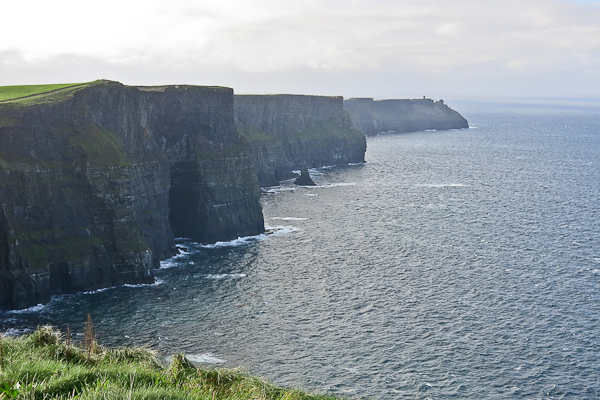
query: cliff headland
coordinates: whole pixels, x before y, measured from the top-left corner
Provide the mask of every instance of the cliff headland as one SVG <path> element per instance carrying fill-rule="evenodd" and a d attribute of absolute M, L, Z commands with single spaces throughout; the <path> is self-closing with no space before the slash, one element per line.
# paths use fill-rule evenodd
<path fill-rule="evenodd" d="M 413 100 L 403 99 L 380 100 L 376 101 L 371 98 L 352 98 L 344 101 L 344 107 L 350 115 L 355 126 L 361 130 L 365 135 L 370 136 L 385 132 L 410 132 L 426 130 L 441 130 L 469 128 L 467 120 L 458 113 L 444 104 L 443 100 L 435 101 L 426 98 Z"/>

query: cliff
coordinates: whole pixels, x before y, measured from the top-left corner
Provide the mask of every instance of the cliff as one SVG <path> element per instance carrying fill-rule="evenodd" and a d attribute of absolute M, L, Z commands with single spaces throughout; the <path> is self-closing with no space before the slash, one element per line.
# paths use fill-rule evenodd
<path fill-rule="evenodd" d="M 344 101 L 344 107 L 352 117 L 354 125 L 362 131 L 365 135 L 370 136 L 389 131 L 400 132 L 409 132 L 434 129 L 439 130 L 468 128 L 468 121 L 457 112 L 451 109 L 441 100 L 435 102 L 430 99 L 402 100 L 400 99 L 375 101 L 371 98 L 352 98 Z"/>
<path fill-rule="evenodd" d="M 174 236 L 186 236 L 201 242 L 211 242 L 256 234 L 264 231 L 254 159 L 245 140 L 239 136 L 234 123 L 232 90 L 227 88 L 190 86 L 128 87 L 111 81 L 96 81 L 11 100 L 0 101 L 0 309 L 22 308 L 49 301 L 52 294 L 71 293 L 124 284 L 151 283 L 159 260 L 175 254 Z"/>
<path fill-rule="evenodd" d="M 366 149 L 366 137 L 354 127 L 348 114 L 343 107 L 343 99 L 339 97 L 293 95 L 234 95 L 235 120 L 239 133 L 250 142 L 256 163 L 259 184 L 263 187 L 277 185 L 280 180 L 295 177 L 291 170 L 301 170 L 305 165 L 309 168 L 332 165 L 363 162 Z"/>

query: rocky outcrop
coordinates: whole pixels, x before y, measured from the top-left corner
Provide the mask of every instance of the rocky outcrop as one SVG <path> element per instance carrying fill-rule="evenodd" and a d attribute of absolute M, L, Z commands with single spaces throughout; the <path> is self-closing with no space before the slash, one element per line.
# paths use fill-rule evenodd
<path fill-rule="evenodd" d="M 203 242 L 231 239 L 263 232 L 264 227 L 253 155 L 248 152 L 248 143 L 239 136 L 234 124 L 232 90 L 227 88 L 188 86 L 128 87 L 115 82 L 99 81 L 35 97 L 0 103 L 0 309 L 22 308 L 49 301 L 51 295 L 120 285 L 154 282 L 153 271 L 159 260 L 175 254 L 174 236 L 185 236 Z"/>
<path fill-rule="evenodd" d="M 316 185 L 310 176 L 309 172 L 307 167 L 306 166 L 302 168 L 302 169 L 299 177 L 296 178 L 294 182 L 295 185 L 306 186 L 316 186 Z"/>
<path fill-rule="evenodd" d="M 281 180 L 296 177 L 292 172 L 306 166 L 310 168 L 323 166 L 365 162 L 366 138 L 359 130 L 354 127 L 348 114 L 343 108 L 343 98 L 337 97 L 290 95 L 235 95 L 234 100 L 235 119 L 238 131 L 250 142 L 256 164 L 259 183 L 262 187 L 277 185 Z"/>
<path fill-rule="evenodd" d="M 352 117 L 354 125 L 362 131 L 365 135 L 370 136 L 385 132 L 411 132 L 425 130 L 440 130 L 468 128 L 468 121 L 457 112 L 451 109 L 441 100 L 435 102 L 430 99 L 402 100 L 398 99 L 390 100 L 381 100 L 375 101 L 371 98 L 352 98 L 344 101 L 344 107 Z"/>

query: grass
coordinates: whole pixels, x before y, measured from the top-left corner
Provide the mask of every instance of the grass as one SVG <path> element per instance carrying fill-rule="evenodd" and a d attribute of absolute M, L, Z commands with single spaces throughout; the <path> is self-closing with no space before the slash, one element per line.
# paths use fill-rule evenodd
<path fill-rule="evenodd" d="M 14 338 L 0 338 L 0 399 L 81 399 L 123 399 L 222 400 L 226 399 L 297 400 L 333 400 L 333 396 L 313 394 L 294 389 L 282 388 L 236 369 L 209 369 L 197 368 L 181 354 L 175 355 L 168 366 L 161 365 L 154 351 L 144 347 L 127 347 L 111 349 L 98 345 L 94 338 L 93 324 L 89 318 L 85 330 L 86 342 L 78 344 L 71 342 L 69 330 L 66 340 L 60 331 L 48 326 L 40 327 L 32 334 Z"/>
<path fill-rule="evenodd" d="M 0 109 L 16 109 L 41 104 L 49 104 L 58 103 L 66 100 L 72 97 L 74 93 L 85 88 L 104 85 L 120 85 L 120 83 L 102 80 L 97 80 L 92 82 L 82 83 L 43 85 L 32 85 L 10 86 L 0 87 Z"/>
<path fill-rule="evenodd" d="M 43 94 L 46 93 L 71 87 L 76 86 L 83 85 L 83 83 L 72 83 L 70 84 L 57 84 L 35 85 L 4 86 L 0 87 L 0 102 L 5 101 L 13 100 L 25 97 Z"/>

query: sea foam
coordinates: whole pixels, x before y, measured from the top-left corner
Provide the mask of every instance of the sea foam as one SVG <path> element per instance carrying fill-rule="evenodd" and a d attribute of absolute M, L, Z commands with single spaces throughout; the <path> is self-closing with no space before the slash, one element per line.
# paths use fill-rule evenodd
<path fill-rule="evenodd" d="M 28 308 L 15 310 L 11 310 L 7 311 L 7 313 L 12 314 L 18 314 L 34 312 L 38 312 L 44 310 L 47 306 L 49 304 L 38 304 L 36 305 Z"/>
<path fill-rule="evenodd" d="M 265 226 L 266 232 L 262 234 L 258 235 L 243 237 L 238 238 L 230 241 L 223 241 L 217 242 L 213 244 L 201 245 L 200 247 L 207 249 L 212 249 L 226 247 L 232 247 L 239 246 L 258 241 L 262 241 L 272 235 L 276 235 L 298 231 L 299 229 L 294 227 L 284 226 L 279 226 L 273 227 Z"/>
<path fill-rule="evenodd" d="M 247 274 L 240 273 L 242 274 L 214 274 L 206 275 L 205 278 L 210 279 L 225 279 L 238 278 L 242 278 L 247 276 Z"/>

